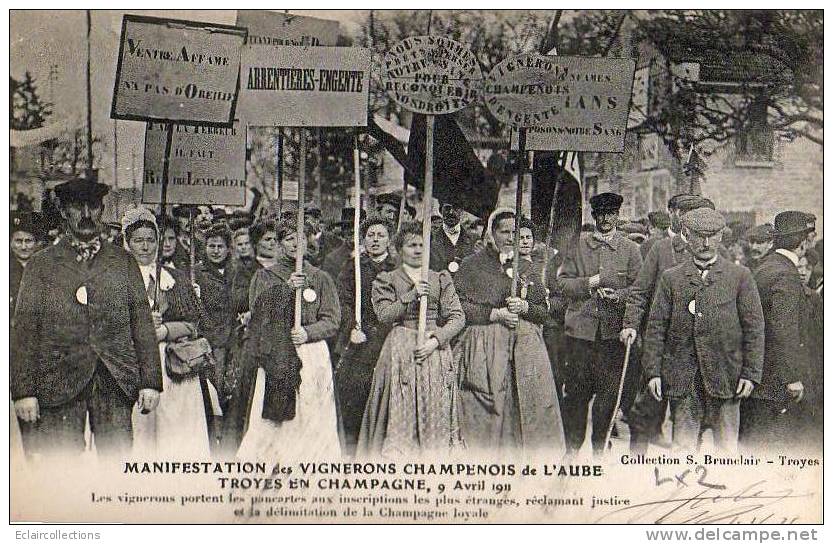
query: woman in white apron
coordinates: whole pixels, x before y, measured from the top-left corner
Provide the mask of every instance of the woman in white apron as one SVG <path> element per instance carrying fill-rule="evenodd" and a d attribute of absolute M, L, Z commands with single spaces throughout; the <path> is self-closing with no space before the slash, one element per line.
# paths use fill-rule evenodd
<path fill-rule="evenodd" d="M 304 261 L 302 274 L 294 271 L 295 256 L 299 246 L 294 222 L 283 222 L 276 228 L 281 252 L 275 265 L 257 271 L 249 290 L 254 303 L 248 333 L 253 339 L 247 351 L 250 363 L 258 366 L 256 383 L 252 399 L 249 425 L 237 454 L 239 459 L 339 459 L 341 454 L 335 403 L 332 367 L 326 340 L 338 333 L 340 322 L 340 306 L 334 282 L 328 274 Z M 286 308 L 280 307 L 287 295 L 294 302 L 295 289 L 302 289 L 301 328 L 293 328 L 294 304 Z M 283 349 L 274 346 L 285 343 L 287 333 L 300 361 L 300 370 Z M 305 231 L 303 241 L 311 233 Z"/>
<path fill-rule="evenodd" d="M 155 216 L 143 207 L 127 211 L 122 219 L 122 229 L 126 248 L 137 260 L 146 288 L 153 315 L 162 363 L 163 387 L 158 407 L 152 413 L 144 414 L 134 407 L 133 421 L 134 435 L 134 454 L 141 457 L 209 458 L 209 441 L 203 390 L 199 375 L 182 378 L 171 378 L 165 370 L 166 345 L 169 341 L 195 333 L 200 316 L 199 302 L 187 275 L 173 268 L 161 267 L 157 284 L 158 229 Z M 158 295 L 158 304 L 154 303 Z"/>

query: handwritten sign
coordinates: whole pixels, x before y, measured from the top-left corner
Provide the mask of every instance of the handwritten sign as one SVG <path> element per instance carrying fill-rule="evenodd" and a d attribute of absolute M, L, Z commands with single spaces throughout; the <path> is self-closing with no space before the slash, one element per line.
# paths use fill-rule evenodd
<path fill-rule="evenodd" d="M 279 13 L 267 10 L 237 10 L 237 26 L 244 27 L 249 31 L 245 44 L 255 46 L 275 46 L 285 45 L 308 46 L 336 46 L 339 34 L 339 21 Z"/>
<path fill-rule="evenodd" d="M 482 73 L 477 58 L 465 45 L 447 38 L 431 36 L 418 36 L 404 39 L 395 45 L 385 57 L 382 72 L 382 83 L 387 94 L 401 106 L 413 112 L 427 114 L 447 114 L 464 108 L 478 98 L 478 87 L 482 79 Z"/>
<path fill-rule="evenodd" d="M 236 120 L 230 128 L 210 126 L 173 125 L 172 140 L 169 167 L 167 202 L 173 204 L 194 204 L 244 206 L 246 199 L 246 176 L 245 165 L 246 133 Z M 147 203 L 159 203 L 161 199 L 162 173 L 166 138 L 166 126 L 159 123 L 148 123 L 146 129 L 142 202 Z"/>
<path fill-rule="evenodd" d="M 243 53 L 241 77 L 240 116 L 249 126 L 366 126 L 370 68 L 370 52 L 367 48 L 278 46 L 272 47 L 246 46 Z"/>
<path fill-rule="evenodd" d="M 116 119 L 208 123 L 229 125 L 234 117 L 241 49 L 246 36 L 245 29 L 230 26 L 129 15 L 125 15 L 122 24 L 121 38 L 111 116 Z"/>
<path fill-rule="evenodd" d="M 526 146 L 529 150 L 558 150 L 614 152 L 623 150 L 635 64 L 633 59 L 549 56 L 525 54 L 507 59 L 495 66 L 485 79 L 484 96 L 487 107 L 500 121 L 518 128 L 528 128 Z"/>

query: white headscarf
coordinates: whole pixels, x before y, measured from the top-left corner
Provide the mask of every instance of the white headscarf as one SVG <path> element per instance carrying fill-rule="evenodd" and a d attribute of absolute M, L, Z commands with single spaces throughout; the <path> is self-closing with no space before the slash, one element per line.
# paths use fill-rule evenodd
<path fill-rule="evenodd" d="M 495 218 L 498 214 L 509 213 L 515 214 L 515 209 L 503 206 L 495 209 L 489 216 L 486 227 L 486 232 L 483 240 L 501 254 L 501 250 L 497 246 L 492 234 L 492 226 Z"/>
<path fill-rule="evenodd" d="M 156 218 L 150 210 L 142 207 L 128 209 L 121 218 L 121 225 L 124 236 L 123 246 L 130 251 L 126 232 L 129 226 L 141 221 L 151 223 L 156 233 L 157 243 L 161 243 Z M 142 265 L 137 262 L 144 281 L 145 288 L 147 288 L 151 277 L 156 275 L 156 260 L 148 265 Z M 168 291 L 174 286 L 175 280 L 168 271 L 162 267 L 159 282 L 159 289 L 163 291 Z"/>

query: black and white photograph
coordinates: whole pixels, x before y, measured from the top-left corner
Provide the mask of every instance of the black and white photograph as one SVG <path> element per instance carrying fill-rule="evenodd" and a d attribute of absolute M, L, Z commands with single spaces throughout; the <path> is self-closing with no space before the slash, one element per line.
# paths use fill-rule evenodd
<path fill-rule="evenodd" d="M 160 524 L 625 524 L 705 526 L 822 524 L 824 407 L 823 248 L 823 9 L 352 9 L 249 9 L 9 9 L 10 115 L 9 514 L 11 523 Z"/>

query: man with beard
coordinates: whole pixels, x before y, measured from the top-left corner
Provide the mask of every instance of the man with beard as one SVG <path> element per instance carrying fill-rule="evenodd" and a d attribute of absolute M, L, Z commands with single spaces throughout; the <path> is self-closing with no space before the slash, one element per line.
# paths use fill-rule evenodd
<path fill-rule="evenodd" d="M 616 228 L 623 197 L 614 193 L 601 193 L 590 199 L 595 226 L 594 233 L 582 233 L 574 251 L 566 258 L 559 277 L 559 287 L 568 301 L 565 321 L 567 373 L 565 377 L 564 412 L 565 433 L 569 452 L 580 450 L 585 438 L 589 403 L 594 396 L 592 412 L 592 446 L 595 454 L 604 452 L 607 430 L 615 414 L 619 380 L 622 373 L 625 350 L 618 338 L 629 290 L 638 274 L 642 261 L 638 245 L 624 237 Z"/>
<path fill-rule="evenodd" d="M 379 194 L 376 198 L 376 214 L 387 220 L 391 225 L 396 226 L 399 222 L 399 212 L 401 204 L 401 197 L 392 193 Z M 404 216 L 402 220 L 403 223 L 412 221 L 415 217 L 417 211 L 405 201 Z"/>
<path fill-rule="evenodd" d="M 40 230 L 33 212 L 21 212 L 13 215 L 10 225 L 10 247 L 11 251 L 10 264 L 10 311 L 14 312 L 17 295 L 25 266 L 38 249 L 38 241 Z"/>
<path fill-rule="evenodd" d="M 459 269 L 459 265 L 465 258 L 474 253 L 474 246 L 475 242 L 461 226 L 461 219 L 462 213 L 460 209 L 450 204 L 441 205 L 442 227 L 431 242 L 430 255 L 430 269 L 437 271 L 448 270 L 453 276 Z"/>
<path fill-rule="evenodd" d="M 771 223 L 767 223 L 750 229 L 746 234 L 746 238 L 749 244 L 749 250 L 750 258 L 747 267 L 754 271 L 759 265 L 762 259 L 768 254 L 772 247 L 773 239 L 772 235 L 773 227 Z"/>
<path fill-rule="evenodd" d="M 684 214 L 682 222 L 691 257 L 662 274 L 651 309 L 645 336 L 644 364 L 650 393 L 658 401 L 664 398 L 670 399 L 674 449 L 686 453 L 698 451 L 702 429 L 711 428 L 716 449 L 735 454 L 737 447 L 741 400 L 747 398 L 760 381 L 763 362 L 764 336 L 763 315 L 756 285 L 749 270 L 718 255 L 717 249 L 725 221 L 720 213 L 708 208 L 700 208 Z"/>
<path fill-rule="evenodd" d="M 107 185 L 76 179 L 55 187 L 68 233 L 59 243 L 32 257 L 24 272 L 11 337 L 10 387 L 27 454 L 82 453 L 85 446 L 85 423 L 88 417 L 99 456 L 108 457 L 128 453 L 132 440 L 131 412 L 135 402 L 145 414 L 156 407 L 162 386 L 161 365 L 148 297 L 135 259 L 123 249 L 100 239 L 100 224 L 103 207 L 102 199 L 109 189 Z"/>
<path fill-rule="evenodd" d="M 636 340 L 638 331 L 644 332 L 645 320 L 662 273 L 688 259 L 687 240 L 681 231 L 682 227 L 681 216 L 690 211 L 700 208 L 714 209 L 713 202 L 695 194 L 677 194 L 668 201 L 668 208 L 671 224 L 669 237 L 660 240 L 653 244 L 647 255 L 629 294 L 620 337 L 622 343 Z M 662 435 L 662 427 L 667 409 L 667 399 L 659 402 L 642 386 L 629 413 L 626 414 L 630 431 L 630 446 L 632 453 L 646 453 L 649 441 L 660 442 Z"/>
<path fill-rule="evenodd" d="M 754 271 L 764 313 L 766 329 L 763 371 L 760 385 L 744 403 L 741 409 L 741 441 L 746 447 L 757 449 L 762 447 L 776 451 L 793 451 L 801 440 L 795 419 L 800 412 L 798 404 L 804 399 L 808 368 L 811 364 L 807 346 L 802 342 L 801 325 L 802 303 L 804 298 L 802 281 L 799 275 L 798 267 L 808 248 L 815 233 L 815 218 L 800 211 L 785 211 L 775 217 L 773 235 L 773 249 Z"/>
<path fill-rule="evenodd" d="M 348 266 L 353 252 L 354 240 L 353 232 L 354 224 L 355 208 L 348 207 L 342 209 L 341 219 L 344 242 L 339 245 L 330 251 L 323 260 L 320 269 L 328 273 L 333 278 L 337 278 L 342 268 Z M 364 222 L 365 216 L 364 209 L 360 214 L 360 220 Z"/>

